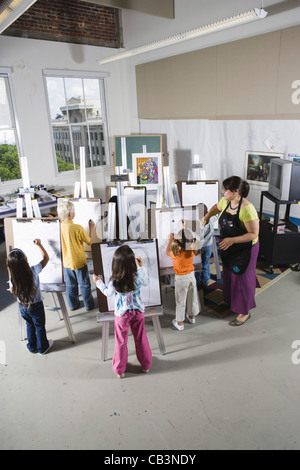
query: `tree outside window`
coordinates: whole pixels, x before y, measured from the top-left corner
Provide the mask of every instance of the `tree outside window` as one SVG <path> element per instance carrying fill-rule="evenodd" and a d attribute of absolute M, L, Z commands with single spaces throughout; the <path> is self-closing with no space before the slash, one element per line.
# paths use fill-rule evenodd
<path fill-rule="evenodd" d="M 19 162 L 19 154 L 17 144 L 17 135 L 10 90 L 8 78 L 8 74 L 0 74 L 0 180 L 1 182 L 21 179 L 21 174 Z"/>

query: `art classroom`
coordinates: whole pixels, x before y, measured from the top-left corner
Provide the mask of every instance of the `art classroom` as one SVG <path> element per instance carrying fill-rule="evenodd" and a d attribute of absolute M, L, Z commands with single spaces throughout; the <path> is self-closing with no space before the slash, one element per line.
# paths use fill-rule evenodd
<path fill-rule="evenodd" d="M 144 454 L 172 456 L 198 456 L 200 450 L 299 450 L 300 342 L 299 300 L 300 296 L 300 210 L 297 177 L 300 159 L 300 4 L 294 0 L 150 0 L 89 0 L 22 0 L 17 6 L 10 0 L 0 3 L 0 199 L 1 203 L 0 284 L 0 391 L 1 399 L 0 450 L 99 450 L 111 460 L 143 450 Z M 238 311 L 224 304 L 223 261 L 219 244 L 223 242 L 218 221 L 214 227 L 209 283 L 197 291 L 200 312 L 193 323 L 184 318 L 182 330 L 173 326 L 176 310 L 173 261 L 165 252 L 169 234 L 181 227 L 174 222 L 184 220 L 203 250 L 203 228 L 199 227 L 206 196 L 209 210 L 232 190 L 223 183 L 233 175 L 248 183 L 247 199 L 257 213 L 259 252 L 255 268 L 254 305 L 244 325 L 236 321 Z M 142 287 L 145 304 L 145 330 L 153 357 L 149 374 L 137 359 L 133 332 L 128 335 L 128 360 L 124 378 L 118 379 L 113 369 L 115 308 L 95 284 L 93 274 L 98 276 L 97 286 L 108 281 L 115 247 L 130 245 L 150 277 L 149 287 Z M 15 248 L 41 254 L 33 239 L 44 241 L 49 260 L 41 280 L 47 336 L 54 343 L 41 354 L 32 354 L 28 349 L 28 334 L 15 297 L 9 292 L 7 256 Z M 56 217 L 60 201 L 73 201 L 78 222 L 88 234 L 90 218 L 98 241 L 84 246 L 94 305 L 87 309 L 80 290 L 80 303 L 72 310 L 67 298 L 62 257 L 61 227 L 65 224 Z M 139 205 L 138 225 L 135 221 L 136 201 L 146 201 Z M 162 243 L 158 235 L 165 229 Z M 253 229 L 252 220 L 244 225 Z"/>

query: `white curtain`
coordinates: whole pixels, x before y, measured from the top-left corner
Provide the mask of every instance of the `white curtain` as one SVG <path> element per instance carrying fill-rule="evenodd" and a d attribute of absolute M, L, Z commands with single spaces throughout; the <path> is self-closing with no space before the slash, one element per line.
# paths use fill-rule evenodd
<path fill-rule="evenodd" d="M 290 120 L 223 120 L 140 120 L 140 134 L 149 133 L 166 134 L 169 161 L 171 184 L 178 180 L 187 180 L 188 171 L 191 167 L 193 155 L 198 154 L 205 170 L 207 179 L 220 180 L 220 185 L 224 179 L 232 175 L 237 175 L 245 179 L 246 159 L 246 151 L 281 153 L 285 155 L 292 153 L 300 154 L 300 121 Z M 259 209 L 261 191 L 269 188 L 255 185 L 251 185 L 249 200 Z M 291 207 L 291 215 L 300 219 L 300 209 L 299 204 Z M 273 210 L 272 203 L 268 207 Z"/>

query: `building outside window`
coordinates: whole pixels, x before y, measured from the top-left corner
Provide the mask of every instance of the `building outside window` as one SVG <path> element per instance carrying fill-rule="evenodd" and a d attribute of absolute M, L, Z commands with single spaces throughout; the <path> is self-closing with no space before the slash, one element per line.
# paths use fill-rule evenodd
<path fill-rule="evenodd" d="M 21 172 L 19 162 L 20 151 L 19 148 L 19 135 L 18 135 L 14 108 L 12 96 L 12 92 L 10 80 L 10 69 L 0 68 L 0 181 L 2 182 L 21 179 Z"/>
<path fill-rule="evenodd" d="M 80 169 L 80 146 L 85 148 L 85 162 L 86 168 L 92 168 L 104 166 L 110 164 L 109 140 L 105 91 L 105 76 L 87 72 L 83 73 L 77 72 L 68 73 L 55 71 L 44 71 L 48 100 L 56 164 L 58 173 Z"/>

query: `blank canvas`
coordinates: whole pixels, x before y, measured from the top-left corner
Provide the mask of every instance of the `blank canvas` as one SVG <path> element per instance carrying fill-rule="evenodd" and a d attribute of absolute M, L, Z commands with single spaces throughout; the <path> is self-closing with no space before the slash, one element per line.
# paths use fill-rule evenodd
<path fill-rule="evenodd" d="M 63 282 L 63 273 L 61 249 L 60 221 L 56 219 L 32 219 L 24 221 L 24 219 L 20 220 L 16 219 L 12 221 L 13 231 L 14 247 L 22 250 L 26 255 L 30 265 L 38 264 L 42 259 L 42 255 L 39 247 L 34 244 L 33 240 L 37 238 L 40 239 L 49 256 L 49 262 L 39 275 L 40 283 L 45 284 L 59 284 Z"/>
<path fill-rule="evenodd" d="M 219 201 L 219 192 L 218 181 L 212 182 L 206 182 L 202 182 L 190 183 L 182 182 L 182 206 L 192 206 L 201 203 L 206 204 L 208 211 Z M 218 223 L 216 220 L 215 227 L 216 228 L 218 227 Z"/>

